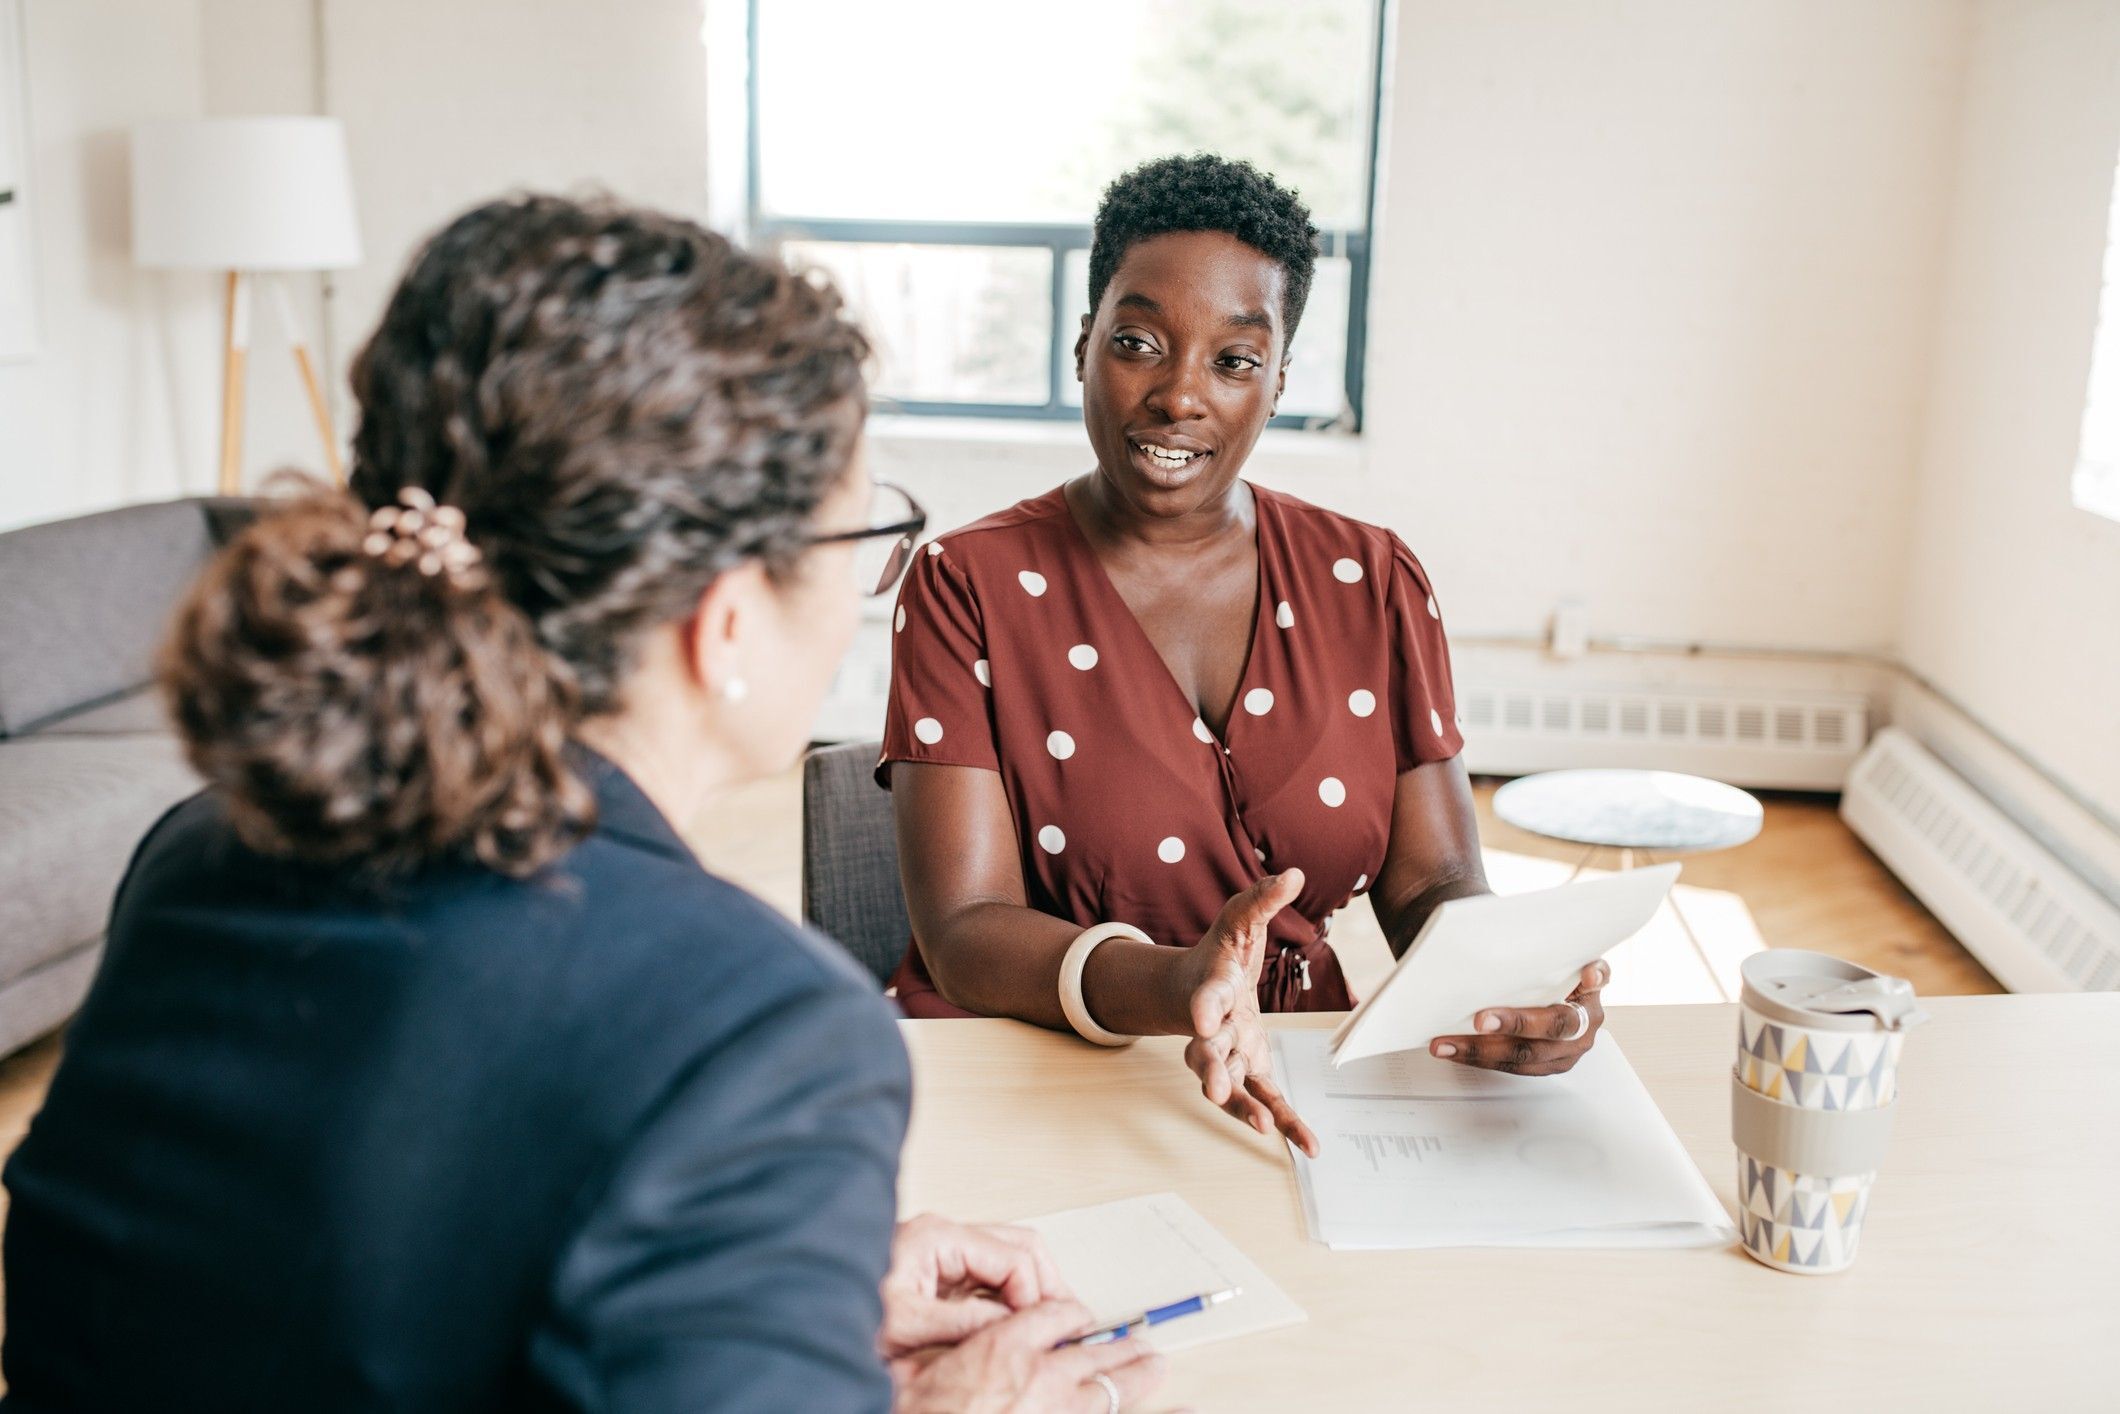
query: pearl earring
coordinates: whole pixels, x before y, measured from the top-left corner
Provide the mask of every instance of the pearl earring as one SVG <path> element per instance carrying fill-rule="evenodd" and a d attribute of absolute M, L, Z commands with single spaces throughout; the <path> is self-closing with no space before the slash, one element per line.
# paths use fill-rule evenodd
<path fill-rule="evenodd" d="M 748 685 L 743 679 L 731 679 L 722 684 L 721 694 L 728 702 L 740 702 L 748 696 Z"/>

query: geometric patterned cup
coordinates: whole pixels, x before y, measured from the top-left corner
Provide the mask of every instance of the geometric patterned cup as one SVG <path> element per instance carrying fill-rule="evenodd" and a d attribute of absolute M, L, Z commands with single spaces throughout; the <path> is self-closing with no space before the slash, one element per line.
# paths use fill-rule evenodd
<path fill-rule="evenodd" d="M 1748 1253 L 1766 1265 L 1801 1274 L 1826 1274 L 1846 1269 L 1855 1260 L 1871 1190 L 1887 1142 L 1905 1031 L 1922 1020 L 1910 983 L 1843 960 L 1799 950 L 1777 949 L 1756 954 L 1744 962 L 1737 1059 L 1732 1078 L 1733 1138 L 1737 1147 L 1741 1242 Z"/>

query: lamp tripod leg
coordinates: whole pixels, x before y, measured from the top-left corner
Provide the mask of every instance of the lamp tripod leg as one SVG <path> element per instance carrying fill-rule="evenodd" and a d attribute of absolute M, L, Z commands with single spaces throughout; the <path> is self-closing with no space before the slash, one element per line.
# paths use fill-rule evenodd
<path fill-rule="evenodd" d="M 249 291 L 243 274 L 231 269 L 225 276 L 224 303 L 223 393 L 219 493 L 230 497 L 240 493 L 244 405 L 244 388 L 250 324 Z"/>
<path fill-rule="evenodd" d="M 292 349 L 322 441 L 326 463 L 334 486 L 344 486 L 346 479 L 344 465 L 329 409 L 316 373 L 313 360 L 305 344 L 295 342 Z"/>
<path fill-rule="evenodd" d="M 296 323 L 284 284 L 275 279 L 271 285 L 274 306 L 295 360 L 322 443 L 325 460 L 334 486 L 345 485 L 345 473 L 340 449 L 327 402 L 309 350 Z"/>

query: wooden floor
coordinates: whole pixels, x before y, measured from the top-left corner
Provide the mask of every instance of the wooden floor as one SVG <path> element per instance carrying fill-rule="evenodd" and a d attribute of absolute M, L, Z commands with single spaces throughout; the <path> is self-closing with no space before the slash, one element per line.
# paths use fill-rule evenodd
<path fill-rule="evenodd" d="M 1679 896 L 1688 923 L 1726 960 L 1764 946 L 1800 947 L 1839 955 L 1910 979 L 1921 995 L 1992 993 L 2003 990 L 1927 913 L 1840 822 L 1830 798 L 1766 794 L 1764 830 L 1756 840 L 1739 848 L 1686 860 Z M 686 833 L 690 842 L 715 871 L 742 883 L 791 915 L 799 912 L 799 774 L 792 771 L 731 795 Z M 1616 953 L 1608 1002 L 1716 1001 L 1714 980 L 1667 913 L 1662 929 L 1647 930 L 1635 955 Z M 1582 851 L 1514 830 L 1492 814 L 1493 781 L 1481 781 L 1476 790 L 1490 878 L 1500 892 L 1561 881 L 1578 861 Z M 0 1063 L 0 1157 L 13 1150 L 40 1104 L 61 1050 L 55 1035 Z M 1358 904 L 1335 921 L 1333 940 L 1359 993 L 1367 990 L 1390 962 L 1367 906 Z"/>

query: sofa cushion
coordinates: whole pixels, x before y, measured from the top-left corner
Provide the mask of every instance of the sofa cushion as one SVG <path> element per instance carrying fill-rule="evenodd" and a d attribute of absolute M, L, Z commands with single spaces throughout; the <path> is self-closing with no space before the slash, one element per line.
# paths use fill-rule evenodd
<path fill-rule="evenodd" d="M 0 534 L 0 734 L 22 735 L 43 721 L 139 687 L 149 680 L 154 654 L 176 602 L 213 549 L 207 516 L 195 500 L 130 507 Z"/>
<path fill-rule="evenodd" d="M 182 761 L 174 735 L 72 736 L 41 734 L 0 742 L 0 985 L 102 934 L 117 886 L 141 837 L 163 812 L 198 788 L 199 781 Z"/>
<path fill-rule="evenodd" d="M 157 689 L 150 686 L 137 689 L 114 699 L 46 721 L 34 734 L 39 737 L 56 736 L 74 737 L 170 733 L 172 725 Z"/>
<path fill-rule="evenodd" d="M 0 1054 L 8 1054 L 61 1026 L 79 1007 L 92 982 L 104 948 L 100 938 L 61 955 L 0 986 Z"/>

